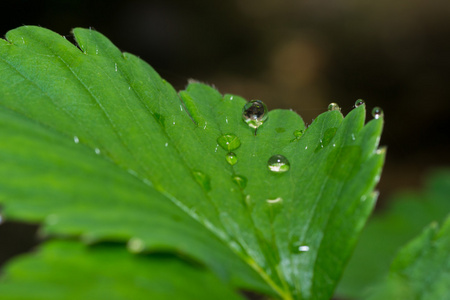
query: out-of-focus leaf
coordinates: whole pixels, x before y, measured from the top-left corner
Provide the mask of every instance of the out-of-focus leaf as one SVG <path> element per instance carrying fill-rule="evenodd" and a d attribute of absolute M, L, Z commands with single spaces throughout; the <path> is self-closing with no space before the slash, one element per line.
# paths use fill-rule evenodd
<path fill-rule="evenodd" d="M 399 194 L 389 201 L 390 205 L 380 212 L 372 216 L 362 233 L 356 248 L 337 290 L 337 295 L 353 298 L 365 299 L 367 293 L 367 289 L 381 280 L 388 272 L 389 266 L 400 247 L 417 235 L 426 225 L 433 221 L 442 221 L 450 211 L 450 171 L 442 170 L 433 174 L 427 181 L 425 189 L 422 193 L 412 192 Z"/>

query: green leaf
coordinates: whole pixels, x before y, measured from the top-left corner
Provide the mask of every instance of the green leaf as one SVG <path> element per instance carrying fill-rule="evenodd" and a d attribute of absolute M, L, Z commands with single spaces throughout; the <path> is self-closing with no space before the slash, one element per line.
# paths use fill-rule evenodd
<path fill-rule="evenodd" d="M 450 202 L 448 198 L 450 191 L 450 172 L 445 169 L 434 174 L 428 178 L 425 189 L 419 193 L 415 192 L 404 192 L 395 196 L 389 200 L 390 205 L 370 219 L 363 231 L 356 248 L 337 290 L 337 295 L 350 298 L 365 298 L 370 287 L 383 279 L 389 271 L 389 267 L 400 247 L 419 234 L 426 225 L 433 221 L 442 222 L 450 210 Z"/>
<path fill-rule="evenodd" d="M 36 254 L 21 257 L 6 269 L 0 285 L 0 293 L 3 300 L 16 299 L 111 299 L 179 299 L 180 295 L 185 299 L 243 299 L 230 289 L 225 287 L 221 281 L 205 270 L 197 268 L 168 255 L 135 256 L 126 251 L 123 247 L 111 245 L 98 245 L 94 247 L 89 247 L 73 241 L 58 241 L 48 243 Z"/>
<path fill-rule="evenodd" d="M 6 218 L 42 222 L 44 231 L 53 235 L 79 236 L 86 241 L 129 241 L 131 251 L 167 251 L 180 253 L 205 264 L 223 279 L 239 287 L 279 296 L 284 299 L 326 299 L 330 297 L 355 244 L 358 235 L 373 207 L 377 195 L 372 191 L 379 178 L 385 151 L 377 150 L 383 119 L 373 119 L 364 126 L 365 105 L 351 111 L 345 119 L 338 110 L 321 114 L 307 129 L 295 111 L 271 110 L 266 122 L 255 131 L 242 120 L 242 109 L 246 101 L 238 96 L 224 95 L 204 84 L 194 83 L 178 94 L 145 63 L 133 55 L 121 52 L 102 35 L 92 30 L 75 29 L 74 34 L 80 50 L 55 33 L 38 27 L 22 27 L 7 33 L 5 41 L 0 41 L 0 138 L 3 142 L 0 146 L 0 198 Z M 291 164 L 285 173 L 269 171 L 268 160 L 274 155 L 283 155 Z M 231 150 L 238 162 L 229 164 Z"/>
<path fill-rule="evenodd" d="M 416 238 L 401 249 L 391 265 L 389 275 L 382 285 L 378 286 L 370 297 L 370 299 L 418 299 L 423 300 L 446 299 L 450 293 L 450 266 L 449 262 L 450 244 L 450 215 L 440 229 L 435 222 L 429 226 Z"/>

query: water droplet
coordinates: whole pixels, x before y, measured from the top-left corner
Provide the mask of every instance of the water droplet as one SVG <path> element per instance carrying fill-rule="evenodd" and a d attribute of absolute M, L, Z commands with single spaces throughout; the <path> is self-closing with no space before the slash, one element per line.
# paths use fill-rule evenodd
<path fill-rule="evenodd" d="M 79 142 L 79 138 L 76 136 L 74 136 L 74 141 L 77 145 Z"/>
<path fill-rule="evenodd" d="M 166 142 L 165 145 L 165 147 L 168 147 L 168 142 Z"/>
<path fill-rule="evenodd" d="M 358 99 L 357 101 L 356 99 L 354 106 L 357 107 L 361 106 L 365 104 L 364 100 L 360 99 Z"/>
<path fill-rule="evenodd" d="M 197 183 L 207 192 L 211 190 L 211 187 L 210 180 L 209 176 L 204 173 L 200 171 L 193 171 L 193 175 Z"/>
<path fill-rule="evenodd" d="M 304 253 L 309 251 L 310 249 L 310 247 L 306 245 L 299 241 L 295 241 L 297 242 L 293 242 L 290 248 L 291 248 L 291 252 L 295 254 Z"/>
<path fill-rule="evenodd" d="M 375 152 L 378 156 L 379 155 L 385 154 L 386 150 L 386 147 L 382 147 L 378 149 L 377 148 Z"/>
<path fill-rule="evenodd" d="M 282 198 L 278 197 L 274 199 L 268 199 L 265 201 L 269 204 L 275 204 L 280 203 L 282 202 Z"/>
<path fill-rule="evenodd" d="M 362 195 L 360 199 L 362 203 L 363 202 L 367 199 L 367 198 L 366 194 L 365 196 L 364 194 L 363 197 Z"/>
<path fill-rule="evenodd" d="M 115 63 L 115 70 L 117 73 L 118 70 L 117 63 Z"/>
<path fill-rule="evenodd" d="M 217 139 L 218 144 L 225 150 L 230 152 L 238 148 L 241 144 L 240 140 L 239 139 L 236 135 L 232 134 L 224 134 Z"/>
<path fill-rule="evenodd" d="M 300 138 L 303 134 L 303 130 L 295 130 L 294 133 L 293 133 L 296 138 Z"/>
<path fill-rule="evenodd" d="M 206 129 L 207 125 L 207 122 L 205 120 L 205 124 L 203 128 L 204 129 Z"/>
<path fill-rule="evenodd" d="M 131 90 L 131 86 L 130 87 L 129 85 L 128 90 Z"/>
<path fill-rule="evenodd" d="M 99 155 L 101 152 L 99 148 L 95 148 L 94 150 L 97 155 Z"/>
<path fill-rule="evenodd" d="M 356 138 L 353 132 L 351 136 L 353 141 L 357 139 Z"/>
<path fill-rule="evenodd" d="M 235 182 L 241 189 L 245 189 L 246 186 L 248 181 L 246 177 L 238 175 L 236 175 L 232 177 L 233 182 Z"/>
<path fill-rule="evenodd" d="M 237 155 L 232 152 L 228 152 L 230 153 L 226 154 L 226 160 L 229 164 L 233 166 L 234 165 L 236 164 L 238 160 L 237 159 Z"/>
<path fill-rule="evenodd" d="M 266 106 L 262 101 L 258 100 L 253 100 L 244 105 L 242 115 L 243 119 L 249 126 L 253 128 L 257 128 L 260 126 L 267 120 L 268 116 L 268 111 Z"/>
<path fill-rule="evenodd" d="M 384 113 L 382 109 L 379 107 L 374 107 L 372 111 L 372 116 L 376 119 L 382 118 L 384 117 Z"/>
<path fill-rule="evenodd" d="M 139 238 L 133 237 L 128 241 L 127 246 L 128 251 L 129 251 L 132 253 L 139 253 L 143 252 L 145 248 L 145 244 L 143 240 Z"/>
<path fill-rule="evenodd" d="M 308 148 L 308 146 L 305 146 L 305 150 L 309 149 Z"/>
<path fill-rule="evenodd" d="M 215 152 L 217 152 L 219 145 L 218 143 L 215 148 Z"/>
<path fill-rule="evenodd" d="M 183 108 L 181 104 L 180 107 L 180 111 L 183 111 Z"/>
<path fill-rule="evenodd" d="M 226 116 L 226 120 L 225 118 L 227 125 L 228 123 L 228 118 Z"/>
<path fill-rule="evenodd" d="M 330 103 L 328 106 L 328 111 L 340 111 L 340 108 L 338 104 L 336 103 Z"/>
<path fill-rule="evenodd" d="M 275 155 L 271 157 L 270 157 L 268 161 L 268 167 L 270 171 L 280 173 L 288 171 L 290 167 L 290 164 L 286 157 L 285 157 L 281 155 Z"/>

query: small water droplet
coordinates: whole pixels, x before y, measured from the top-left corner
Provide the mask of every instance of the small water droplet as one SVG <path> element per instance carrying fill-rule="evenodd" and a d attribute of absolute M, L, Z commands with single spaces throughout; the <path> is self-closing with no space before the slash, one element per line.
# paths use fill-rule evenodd
<path fill-rule="evenodd" d="M 238 175 L 236 175 L 232 177 L 233 182 L 235 182 L 241 189 L 245 189 L 246 186 L 248 181 L 246 177 Z"/>
<path fill-rule="evenodd" d="M 211 190 L 211 187 L 210 180 L 209 176 L 204 173 L 200 171 L 193 171 L 193 173 L 192 173 L 197 183 L 207 192 Z"/>
<path fill-rule="evenodd" d="M 296 138 L 300 138 L 303 134 L 303 130 L 295 130 L 294 133 L 293 133 Z"/>
<path fill-rule="evenodd" d="M 297 254 L 308 252 L 310 249 L 310 247 L 306 245 L 299 241 L 297 241 L 292 243 L 290 248 L 292 253 Z"/>
<path fill-rule="evenodd" d="M 284 155 L 275 155 L 269 158 L 268 163 L 268 167 L 270 171 L 280 173 L 288 171 L 290 168 L 290 164 L 286 157 L 282 156 Z"/>
<path fill-rule="evenodd" d="M 97 46 L 96 49 L 96 54 L 100 53 L 99 52 Z"/>
<path fill-rule="evenodd" d="M 362 203 L 363 202 L 367 199 L 367 198 L 366 194 L 365 196 L 364 194 L 363 197 L 362 195 L 360 199 Z"/>
<path fill-rule="evenodd" d="M 384 117 L 384 113 L 382 109 L 379 107 L 374 107 L 372 111 L 372 116 L 376 119 L 382 118 Z"/>
<path fill-rule="evenodd" d="M 351 136 L 353 141 L 357 139 L 356 138 L 353 132 Z"/>
<path fill-rule="evenodd" d="M 129 251 L 132 253 L 142 253 L 145 249 L 145 244 L 143 240 L 139 238 L 135 237 L 133 237 L 128 241 L 127 246 L 128 251 Z"/>
<path fill-rule="evenodd" d="M 238 148 L 241 144 L 240 140 L 239 139 L 236 135 L 232 134 L 224 134 L 217 139 L 218 144 L 225 150 L 230 152 Z"/>
<path fill-rule="evenodd" d="M 181 104 L 180 107 L 180 111 L 183 111 L 183 108 Z"/>
<path fill-rule="evenodd" d="M 356 99 L 354 106 L 357 107 L 361 106 L 365 104 L 364 100 L 360 99 L 358 99 L 357 101 Z"/>
<path fill-rule="evenodd" d="M 215 148 L 215 152 L 217 152 L 219 145 L 218 143 Z"/>
<path fill-rule="evenodd" d="M 263 124 L 267 119 L 268 117 L 268 111 L 266 106 L 262 101 L 258 100 L 253 100 L 249 102 L 243 107 L 243 109 L 242 116 L 244 121 L 251 127 L 253 128 L 257 128 Z"/>
<path fill-rule="evenodd" d="M 165 147 L 168 147 L 168 142 L 166 142 L 165 145 Z"/>
<path fill-rule="evenodd" d="M 338 104 L 336 103 L 330 103 L 328 106 L 328 111 L 340 111 L 340 108 Z"/>
<path fill-rule="evenodd" d="M 203 128 L 204 129 L 206 129 L 207 125 L 207 122 L 205 120 L 205 124 Z"/>
<path fill-rule="evenodd" d="M 226 154 L 226 160 L 229 164 L 233 166 L 234 165 L 236 164 L 238 160 L 236 154 L 232 152 L 228 152 L 230 153 Z"/>
<path fill-rule="evenodd" d="M 175 123 L 177 122 L 173 121 L 173 125 L 177 124 Z"/>
<path fill-rule="evenodd" d="M 385 154 L 386 150 L 386 147 L 382 147 L 378 149 L 376 149 L 375 154 L 379 155 L 384 154 Z"/>
<path fill-rule="evenodd" d="M 280 203 L 282 202 L 282 198 L 280 197 L 278 197 L 274 199 L 268 199 L 265 201 L 269 204 L 275 204 Z"/>
<path fill-rule="evenodd" d="M 74 141 L 77 145 L 79 142 L 79 138 L 76 136 L 74 136 Z"/>
<path fill-rule="evenodd" d="M 117 63 L 115 63 L 115 70 L 117 73 L 118 70 Z"/>
<path fill-rule="evenodd" d="M 305 146 L 305 150 L 309 149 L 308 148 L 308 146 Z"/>
<path fill-rule="evenodd" d="M 129 85 L 128 90 L 131 90 L 131 86 L 130 87 Z"/>
<path fill-rule="evenodd" d="M 95 148 L 94 150 L 97 155 L 99 155 L 101 152 L 99 148 Z"/>
<path fill-rule="evenodd" d="M 227 125 L 228 123 L 228 118 L 226 116 L 226 120 L 225 118 Z"/>

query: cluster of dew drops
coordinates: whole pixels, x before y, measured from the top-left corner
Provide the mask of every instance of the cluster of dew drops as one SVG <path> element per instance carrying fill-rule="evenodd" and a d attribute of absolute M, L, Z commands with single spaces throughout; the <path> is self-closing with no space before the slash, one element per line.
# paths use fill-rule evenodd
<path fill-rule="evenodd" d="M 258 128 L 268 119 L 268 110 L 266 105 L 260 100 L 251 100 L 243 106 L 242 115 L 243 121 L 250 127 L 255 129 L 255 136 Z M 235 134 L 224 134 L 217 139 L 217 143 L 225 150 L 228 152 L 225 157 L 226 161 L 231 165 L 235 165 L 238 160 L 236 155 L 233 151 L 240 146 L 240 140 Z M 283 155 L 277 154 L 269 158 L 267 165 L 269 170 L 276 173 L 282 173 L 288 171 L 290 167 L 289 161 Z M 234 181 L 242 181 L 240 178 Z"/>
<path fill-rule="evenodd" d="M 249 126 L 255 129 L 255 135 L 256 135 L 258 127 L 262 125 L 268 118 L 268 110 L 266 105 L 260 100 L 251 100 L 243 106 L 242 115 L 243 121 Z M 224 134 L 217 139 L 218 144 L 225 150 L 229 152 L 225 156 L 227 162 L 231 165 L 235 165 L 238 160 L 236 155 L 233 151 L 240 146 L 240 140 L 235 134 Z M 268 168 L 271 172 L 280 173 L 287 172 L 290 168 L 290 164 L 287 158 L 279 153 L 270 157 L 267 163 Z M 376 119 L 383 118 L 383 110 L 376 106 L 372 111 L 372 116 Z M 328 107 L 328 111 L 340 111 L 341 109 L 337 103 L 330 103 Z M 364 100 L 358 99 L 355 103 L 355 108 L 366 104 Z M 297 140 L 301 136 L 303 132 L 297 129 L 294 133 Z"/>

